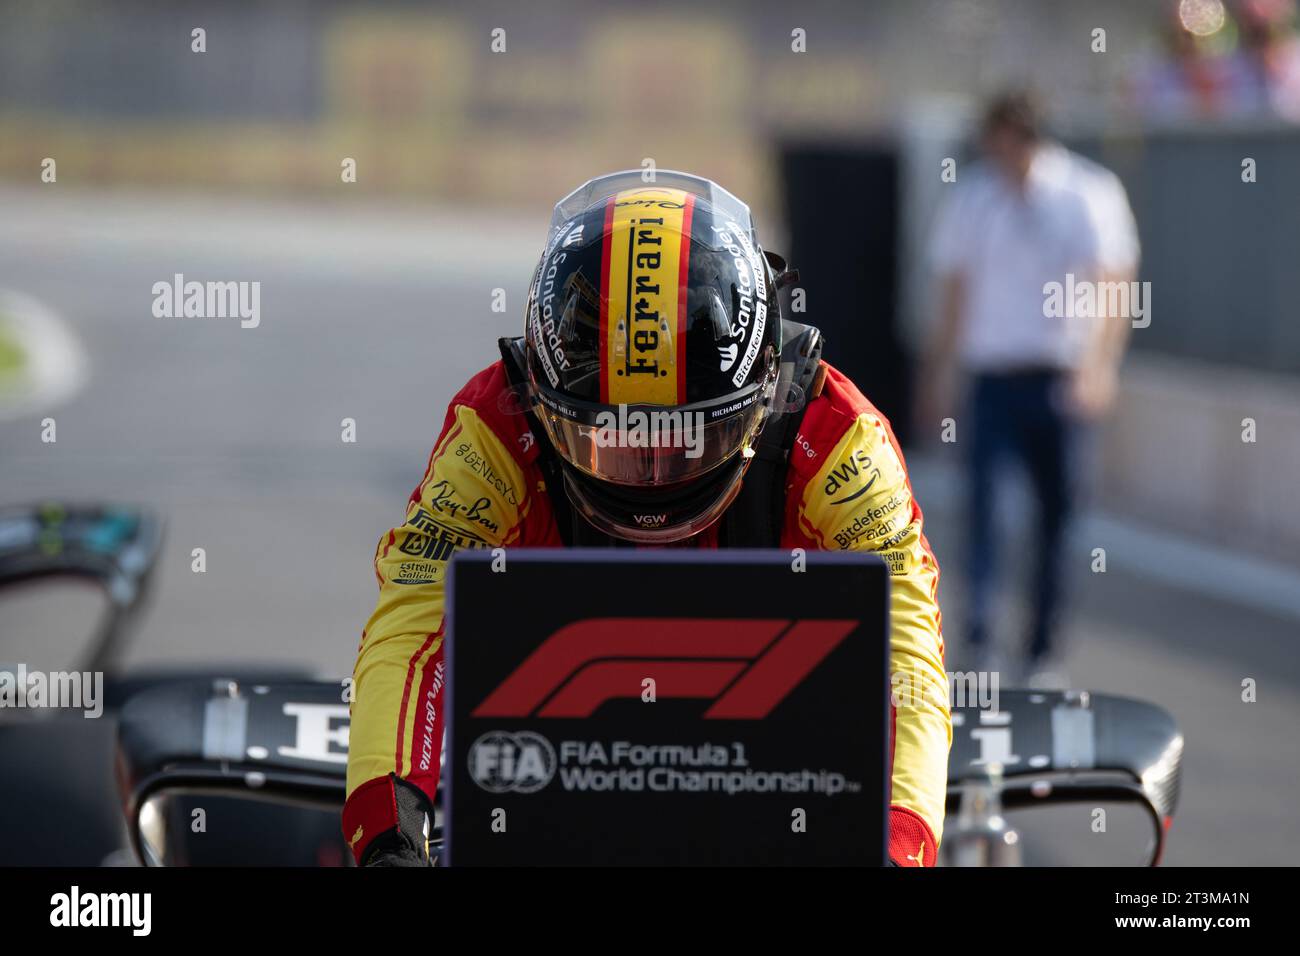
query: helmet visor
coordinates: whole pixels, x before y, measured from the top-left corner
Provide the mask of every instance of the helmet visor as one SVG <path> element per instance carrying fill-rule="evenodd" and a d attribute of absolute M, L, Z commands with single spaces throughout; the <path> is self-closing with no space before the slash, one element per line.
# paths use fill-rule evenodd
<path fill-rule="evenodd" d="M 770 377 L 717 401 L 680 406 L 578 404 L 542 389 L 536 411 L 554 448 L 574 469 L 601 481 L 630 486 L 657 486 L 692 480 L 715 469 L 750 444 L 761 429 L 771 398 L 774 383 Z"/>

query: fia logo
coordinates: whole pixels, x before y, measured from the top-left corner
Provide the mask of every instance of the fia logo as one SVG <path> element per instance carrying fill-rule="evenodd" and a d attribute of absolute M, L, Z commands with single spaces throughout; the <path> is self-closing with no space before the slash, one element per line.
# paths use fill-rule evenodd
<path fill-rule="evenodd" d="M 481 735 L 469 748 L 468 759 L 470 776 L 479 787 L 493 793 L 531 793 L 539 791 L 551 781 L 556 768 L 556 754 L 550 742 L 539 734 L 529 731 L 517 732 L 493 731 Z"/>

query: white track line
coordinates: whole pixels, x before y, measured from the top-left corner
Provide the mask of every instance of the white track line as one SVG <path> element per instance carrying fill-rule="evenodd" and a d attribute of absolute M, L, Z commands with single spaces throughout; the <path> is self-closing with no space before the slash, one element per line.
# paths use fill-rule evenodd
<path fill-rule="evenodd" d="M 1095 512 L 1083 517 L 1080 530 L 1087 540 L 1105 548 L 1108 565 L 1119 565 L 1152 579 L 1184 589 L 1210 595 L 1224 601 L 1266 610 L 1300 621 L 1300 570 L 1280 563 L 1210 545 L 1189 537 L 1154 529 L 1134 526 L 1131 520 Z"/>

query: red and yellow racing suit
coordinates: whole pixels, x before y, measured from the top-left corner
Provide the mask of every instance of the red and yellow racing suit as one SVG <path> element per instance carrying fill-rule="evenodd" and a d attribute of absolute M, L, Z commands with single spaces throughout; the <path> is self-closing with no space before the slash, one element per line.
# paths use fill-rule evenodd
<path fill-rule="evenodd" d="M 460 548 L 563 546 L 537 459 L 541 437 L 529 432 L 527 415 L 508 415 L 498 409 L 498 397 L 509 384 L 501 361 L 474 376 L 453 400 L 422 480 L 409 499 L 405 523 L 382 535 L 374 561 L 381 594 L 363 633 L 355 669 L 344 831 L 359 861 L 371 838 L 398 825 L 392 772 L 422 788 L 432 800 L 438 782 L 444 711 L 444 576 L 451 557 Z M 807 407 L 788 469 L 782 547 L 826 550 L 851 549 L 881 553 L 891 572 L 890 670 L 896 687 L 891 711 L 890 856 L 899 865 L 933 866 L 942 829 L 951 727 L 940 613 L 936 599 L 939 569 L 923 533 L 921 510 L 913 498 L 901 452 L 887 422 L 844 375 L 827 365 L 824 389 Z M 716 524 L 691 543 L 716 548 Z"/>

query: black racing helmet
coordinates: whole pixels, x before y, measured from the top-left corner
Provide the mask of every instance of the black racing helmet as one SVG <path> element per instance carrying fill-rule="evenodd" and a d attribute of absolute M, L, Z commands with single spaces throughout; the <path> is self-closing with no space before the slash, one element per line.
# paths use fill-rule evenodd
<path fill-rule="evenodd" d="M 567 494 L 586 521 L 607 534 L 639 542 L 666 543 L 684 539 L 712 525 L 735 498 L 775 395 L 782 325 L 776 279 L 758 241 L 748 207 L 714 182 L 679 172 L 633 170 L 592 179 L 556 205 L 547 244 L 530 289 L 526 318 L 527 369 L 533 406 L 562 463 Z"/>

